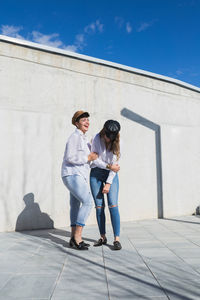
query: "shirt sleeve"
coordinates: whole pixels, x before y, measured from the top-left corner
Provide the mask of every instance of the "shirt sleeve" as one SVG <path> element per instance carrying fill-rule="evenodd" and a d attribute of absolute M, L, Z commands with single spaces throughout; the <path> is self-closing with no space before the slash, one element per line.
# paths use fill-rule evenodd
<path fill-rule="evenodd" d="M 88 161 L 88 154 L 85 153 L 84 144 L 84 142 L 80 136 L 76 134 L 73 134 L 69 139 L 66 145 L 65 155 L 64 158 L 66 162 L 71 164 L 78 165 L 82 165 L 87 163 Z"/>
<path fill-rule="evenodd" d="M 110 171 L 109 174 L 108 179 L 107 177 L 106 183 L 112 184 L 113 178 L 114 180 L 114 177 L 117 173 L 113 171 Z"/>
<path fill-rule="evenodd" d="M 114 178 L 114 177 L 116 174 L 117 173 L 111 170 L 110 171 L 108 177 L 106 181 L 106 183 L 112 184 L 112 182 Z M 118 164 L 119 162 L 119 158 L 117 161 L 117 157 L 118 156 L 114 155 L 113 156 L 112 164 Z"/>
<path fill-rule="evenodd" d="M 100 148 L 98 136 L 96 135 L 93 140 L 92 143 L 91 148 L 91 152 L 95 152 L 99 154 L 99 150 Z M 94 160 L 95 165 L 99 168 L 105 169 L 109 170 L 106 168 L 107 164 L 107 163 L 103 161 L 99 156 L 96 160 Z"/>

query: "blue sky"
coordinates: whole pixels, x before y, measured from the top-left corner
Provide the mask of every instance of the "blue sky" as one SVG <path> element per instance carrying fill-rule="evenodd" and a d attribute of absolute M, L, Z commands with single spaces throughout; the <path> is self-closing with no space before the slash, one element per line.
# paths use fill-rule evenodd
<path fill-rule="evenodd" d="M 67 0 L 7 0 L 0 2 L 0 34 L 26 39 L 31 41 L 64 49 L 133 67 L 163 75 L 175 78 L 200 87 L 200 0 L 75 0 L 71 1 Z"/>

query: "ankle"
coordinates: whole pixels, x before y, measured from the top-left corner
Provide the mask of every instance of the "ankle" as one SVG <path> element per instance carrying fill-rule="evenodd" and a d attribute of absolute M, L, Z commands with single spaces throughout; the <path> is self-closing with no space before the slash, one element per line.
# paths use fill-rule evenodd
<path fill-rule="evenodd" d="M 74 237 L 75 241 L 79 244 L 81 241 L 82 243 L 82 237 L 80 235 L 76 235 L 75 233 Z"/>

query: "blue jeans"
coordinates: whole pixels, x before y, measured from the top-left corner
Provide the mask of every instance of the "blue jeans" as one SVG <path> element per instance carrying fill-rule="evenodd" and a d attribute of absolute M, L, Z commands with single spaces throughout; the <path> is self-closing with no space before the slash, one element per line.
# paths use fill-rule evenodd
<path fill-rule="evenodd" d="M 105 218 L 105 206 L 104 195 L 102 192 L 103 187 L 106 182 L 109 172 L 108 170 L 101 169 L 96 167 L 96 168 L 91 169 L 90 178 L 90 185 L 96 208 L 96 216 L 99 229 L 101 235 L 104 235 L 106 233 L 105 226 L 106 219 Z M 118 200 L 119 184 L 118 175 L 117 172 L 110 187 L 109 193 L 107 195 L 108 206 L 109 208 L 114 235 L 115 236 L 119 236 L 120 234 L 120 218 L 118 206 Z"/>
<path fill-rule="evenodd" d="M 71 226 L 73 227 L 77 225 L 81 226 L 85 226 L 86 221 L 90 213 L 92 207 L 93 201 L 89 186 L 85 179 L 82 176 L 78 175 L 70 175 L 62 178 L 63 182 L 70 192 L 70 214 Z"/>

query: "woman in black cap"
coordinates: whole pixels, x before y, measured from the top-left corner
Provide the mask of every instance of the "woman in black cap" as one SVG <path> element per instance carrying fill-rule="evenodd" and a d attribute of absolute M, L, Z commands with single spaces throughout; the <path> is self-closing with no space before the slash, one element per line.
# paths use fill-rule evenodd
<path fill-rule="evenodd" d="M 108 204 L 110 213 L 114 236 L 114 249 L 119 251 L 122 247 L 119 241 L 120 231 L 120 218 L 118 206 L 118 200 L 119 182 L 117 173 L 120 169 L 118 163 L 120 155 L 120 137 L 119 133 L 120 129 L 120 125 L 118 121 L 112 120 L 106 121 L 102 130 L 95 137 L 92 143 L 91 151 L 97 153 L 98 153 L 98 158 L 92 162 L 91 167 L 90 180 L 90 184 L 93 197 L 95 202 L 96 210 L 96 216 L 99 229 L 100 233 L 100 238 L 94 246 L 100 246 L 107 243 L 105 224 L 105 209 L 104 194 L 108 194 L 107 195 Z"/>
<path fill-rule="evenodd" d="M 70 210 L 71 232 L 70 246 L 75 247 L 79 250 L 88 250 L 89 245 L 82 241 L 82 231 L 91 210 L 93 201 L 89 186 L 89 178 L 90 162 L 99 156 L 95 153 L 90 153 L 89 144 L 87 140 L 86 133 L 89 127 L 89 113 L 81 110 L 75 113 L 72 118 L 72 124 L 76 126 L 76 130 L 72 133 L 67 142 L 64 155 L 62 166 L 62 178 L 63 182 L 70 192 Z"/>

